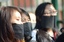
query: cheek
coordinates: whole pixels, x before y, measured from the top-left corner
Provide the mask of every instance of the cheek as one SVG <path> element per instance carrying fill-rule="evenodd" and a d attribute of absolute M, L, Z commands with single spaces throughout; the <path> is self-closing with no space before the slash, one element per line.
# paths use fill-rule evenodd
<path fill-rule="evenodd" d="M 16 17 L 14 18 L 19 18 L 17 19 L 21 18 L 21 14 L 18 12 L 16 12 L 14 16 Z"/>
<path fill-rule="evenodd" d="M 15 17 L 13 15 L 11 18 L 11 21 L 15 19 Z"/>
<path fill-rule="evenodd" d="M 17 17 L 16 16 L 12 16 L 11 19 L 11 20 L 15 20 Z"/>

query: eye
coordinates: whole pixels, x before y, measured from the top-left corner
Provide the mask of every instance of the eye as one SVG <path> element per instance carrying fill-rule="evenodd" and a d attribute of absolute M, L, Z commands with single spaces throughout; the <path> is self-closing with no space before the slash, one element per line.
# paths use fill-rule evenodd
<path fill-rule="evenodd" d="M 42 16 L 51 16 L 51 14 L 47 13 Z"/>
<path fill-rule="evenodd" d="M 19 22 L 19 19 L 15 19 L 18 20 Z"/>
<path fill-rule="evenodd" d="M 51 12 L 52 17 L 53 16 L 57 16 L 57 11 L 53 11 L 55 12 Z"/>

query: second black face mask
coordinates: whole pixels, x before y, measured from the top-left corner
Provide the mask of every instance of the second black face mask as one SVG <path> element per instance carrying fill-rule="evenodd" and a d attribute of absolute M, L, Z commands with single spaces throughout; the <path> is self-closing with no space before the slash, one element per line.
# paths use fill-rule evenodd
<path fill-rule="evenodd" d="M 25 40 L 30 41 L 30 39 L 33 37 L 31 37 L 32 25 L 30 22 L 27 22 L 23 24 L 24 28 L 24 30 Z"/>
<path fill-rule="evenodd" d="M 24 31 L 23 24 L 14 24 L 16 23 L 12 24 L 15 35 L 16 38 L 19 39 L 23 39 L 24 37 Z"/>

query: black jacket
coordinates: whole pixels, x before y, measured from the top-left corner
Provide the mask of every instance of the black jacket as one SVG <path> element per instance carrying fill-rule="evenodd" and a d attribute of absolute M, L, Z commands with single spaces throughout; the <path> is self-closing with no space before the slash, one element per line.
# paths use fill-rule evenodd
<path fill-rule="evenodd" d="M 55 42 L 64 42 L 64 33 L 63 33 L 59 36 L 58 37 Z"/>

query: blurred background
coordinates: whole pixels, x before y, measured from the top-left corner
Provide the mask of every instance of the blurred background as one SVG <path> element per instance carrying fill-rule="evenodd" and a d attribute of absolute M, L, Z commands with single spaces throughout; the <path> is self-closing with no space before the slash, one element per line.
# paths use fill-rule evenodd
<path fill-rule="evenodd" d="M 53 3 L 53 4 L 56 9 L 58 13 L 58 14 L 55 20 L 57 23 L 58 28 L 61 28 L 62 26 L 60 23 L 59 25 L 57 21 L 61 20 L 64 21 L 64 0 L 0 0 L 0 7 L 5 6 L 15 6 L 20 7 L 27 11 L 28 12 L 36 13 L 35 12 L 35 10 L 38 5 L 44 2 L 49 2 Z"/>

